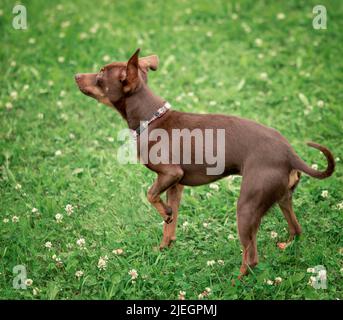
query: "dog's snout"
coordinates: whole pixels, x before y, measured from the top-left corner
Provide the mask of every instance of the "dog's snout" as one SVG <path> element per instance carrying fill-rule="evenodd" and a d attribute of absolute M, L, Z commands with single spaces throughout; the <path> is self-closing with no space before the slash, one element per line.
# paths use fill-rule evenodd
<path fill-rule="evenodd" d="M 75 80 L 78 81 L 80 80 L 81 76 L 81 74 L 76 74 L 75 76 Z"/>

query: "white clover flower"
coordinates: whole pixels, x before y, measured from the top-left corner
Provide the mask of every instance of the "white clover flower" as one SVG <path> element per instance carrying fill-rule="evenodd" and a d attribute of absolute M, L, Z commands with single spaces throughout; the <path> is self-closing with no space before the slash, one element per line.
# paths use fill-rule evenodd
<path fill-rule="evenodd" d="M 251 31 L 251 27 L 249 25 L 244 22 L 241 24 L 241 25 L 243 29 L 246 33 L 250 33 Z"/>
<path fill-rule="evenodd" d="M 318 170 L 318 165 L 316 164 L 312 164 L 311 167 L 312 169 L 317 170 Z"/>
<path fill-rule="evenodd" d="M 343 201 L 337 204 L 337 208 L 340 210 L 343 210 Z"/>
<path fill-rule="evenodd" d="M 85 247 L 86 242 L 84 238 L 81 238 L 77 240 L 76 243 L 78 246 L 82 248 Z"/>
<path fill-rule="evenodd" d="M 67 204 L 65 208 L 65 210 L 68 216 L 70 216 L 73 212 L 74 208 L 71 204 Z"/>
<path fill-rule="evenodd" d="M 81 278 L 84 274 L 85 273 L 81 270 L 77 270 L 79 271 L 76 271 L 75 275 L 77 278 Z"/>
<path fill-rule="evenodd" d="M 114 142 L 114 138 L 113 137 L 109 137 L 106 139 L 110 142 Z"/>
<path fill-rule="evenodd" d="M 63 89 L 60 93 L 60 97 L 64 97 L 66 95 L 66 91 L 64 90 Z"/>
<path fill-rule="evenodd" d="M 63 21 L 61 24 L 61 28 L 66 28 L 70 26 L 70 21 Z"/>
<path fill-rule="evenodd" d="M 72 133 L 70 133 L 69 136 L 70 139 L 75 139 L 75 135 Z"/>
<path fill-rule="evenodd" d="M 212 266 L 216 263 L 215 260 L 211 260 L 207 261 L 207 266 Z"/>
<path fill-rule="evenodd" d="M 277 19 L 280 20 L 284 20 L 285 18 L 285 14 L 281 12 L 277 14 Z"/>
<path fill-rule="evenodd" d="M 27 286 L 31 286 L 33 284 L 33 280 L 31 279 L 26 279 L 25 282 L 26 287 Z"/>
<path fill-rule="evenodd" d="M 263 44 L 263 40 L 259 38 L 255 39 L 255 44 L 257 47 L 261 47 Z"/>
<path fill-rule="evenodd" d="M 258 55 L 258 59 L 263 59 L 264 58 L 264 54 L 260 53 Z"/>
<path fill-rule="evenodd" d="M 185 221 L 182 225 L 183 228 L 187 228 L 189 224 L 189 222 Z"/>
<path fill-rule="evenodd" d="M 58 60 L 59 63 L 64 63 L 65 62 L 65 58 L 63 56 L 59 56 L 57 60 Z"/>
<path fill-rule="evenodd" d="M 90 30 L 91 33 L 95 34 L 97 31 L 99 27 L 99 25 L 97 22 Z"/>
<path fill-rule="evenodd" d="M 32 208 L 31 212 L 33 213 L 37 213 L 38 211 L 38 209 L 36 208 Z"/>
<path fill-rule="evenodd" d="M 271 50 L 270 53 L 271 56 L 273 57 L 277 56 L 277 51 L 273 50 Z"/>
<path fill-rule="evenodd" d="M 199 299 L 203 299 L 203 298 L 208 296 L 210 295 L 212 290 L 210 290 L 212 289 L 208 287 L 206 288 L 205 289 L 200 295 L 199 293 L 198 297 Z"/>
<path fill-rule="evenodd" d="M 11 102 L 7 102 L 5 105 L 5 106 L 7 110 L 11 110 L 13 108 L 13 104 Z"/>
<path fill-rule="evenodd" d="M 16 98 L 17 100 L 18 95 L 17 91 L 12 91 L 10 94 L 11 98 L 15 100 Z"/>
<path fill-rule="evenodd" d="M 55 253 L 53 256 L 52 254 L 52 259 L 56 261 L 57 257 L 57 255 Z"/>
<path fill-rule="evenodd" d="M 133 280 L 137 279 L 138 275 L 138 274 L 137 270 L 133 269 L 131 269 L 131 271 L 130 269 L 128 273 L 131 277 L 131 280 Z"/>
<path fill-rule="evenodd" d="M 307 273 L 314 273 L 315 272 L 315 268 L 311 268 L 313 267 L 307 269 Z"/>
<path fill-rule="evenodd" d="M 39 289 L 37 288 L 33 288 L 32 292 L 34 296 L 38 295 L 39 293 Z"/>
<path fill-rule="evenodd" d="M 12 219 L 13 224 L 14 223 L 18 223 L 19 221 L 19 217 L 17 216 L 13 216 Z"/>
<path fill-rule="evenodd" d="M 104 62 L 109 62 L 111 59 L 109 55 L 104 55 L 106 56 L 102 56 L 104 57 L 102 58 Z"/>
<path fill-rule="evenodd" d="M 51 88 L 54 84 L 55 83 L 51 80 L 50 81 L 49 79 L 48 84 Z"/>
<path fill-rule="evenodd" d="M 329 194 L 328 191 L 329 190 L 323 190 L 321 194 L 321 195 L 323 198 L 327 198 Z"/>
<path fill-rule="evenodd" d="M 62 120 L 67 121 L 69 117 L 68 116 L 67 114 L 63 113 L 62 113 L 60 117 L 61 119 Z"/>
<path fill-rule="evenodd" d="M 317 100 L 317 106 L 321 108 L 324 107 L 324 101 L 323 100 L 319 100 L 318 102 Z"/>
<path fill-rule="evenodd" d="M 3 223 L 8 223 L 9 221 L 9 219 L 8 218 L 4 218 L 3 221 Z"/>
<path fill-rule="evenodd" d="M 79 38 L 82 40 L 86 39 L 87 37 L 88 39 L 88 34 L 84 32 L 82 32 L 81 34 L 80 32 Z"/>
<path fill-rule="evenodd" d="M 58 150 L 55 152 L 55 156 L 61 156 L 62 155 L 62 151 L 61 150 Z"/>
<path fill-rule="evenodd" d="M 262 72 L 260 75 L 260 79 L 264 81 L 268 80 L 268 74 L 266 72 Z"/>
<path fill-rule="evenodd" d="M 190 15 L 192 13 L 192 9 L 191 8 L 187 8 L 185 11 L 186 14 Z"/>
<path fill-rule="evenodd" d="M 23 91 L 26 91 L 31 87 L 27 84 L 25 84 L 23 87 Z"/>
<path fill-rule="evenodd" d="M 52 243 L 49 241 L 47 242 L 46 242 L 44 246 L 49 249 L 53 248 L 52 247 Z"/>
<path fill-rule="evenodd" d="M 282 282 L 282 278 L 280 277 L 276 277 L 274 281 L 275 281 L 275 284 L 280 284 Z"/>
<path fill-rule="evenodd" d="M 107 266 L 108 258 L 106 254 L 104 257 L 100 257 L 98 261 L 98 265 L 97 265 L 100 270 L 105 270 Z"/>
<path fill-rule="evenodd" d="M 271 231 L 270 235 L 272 239 L 273 238 L 274 239 L 278 237 L 278 235 L 275 231 Z"/>
<path fill-rule="evenodd" d="M 234 12 L 231 16 L 232 20 L 237 20 L 238 19 L 238 15 L 235 13 Z"/>
<path fill-rule="evenodd" d="M 207 37 L 212 37 L 213 35 L 214 34 L 210 31 L 209 30 L 206 34 Z"/>
<path fill-rule="evenodd" d="M 184 291 L 179 291 L 179 294 L 178 299 L 181 300 L 185 300 L 186 292 Z"/>
<path fill-rule="evenodd" d="M 17 183 L 15 186 L 16 191 L 17 190 L 20 190 L 22 188 L 21 184 Z"/>
<path fill-rule="evenodd" d="M 56 104 L 60 109 L 61 107 L 62 109 L 63 105 L 61 101 L 57 101 Z"/>
<path fill-rule="evenodd" d="M 206 228 L 208 228 L 209 224 L 207 223 L 203 223 L 203 227 Z"/>
<path fill-rule="evenodd" d="M 217 260 L 217 263 L 222 266 L 224 265 L 224 260 Z"/>
<path fill-rule="evenodd" d="M 235 238 L 233 234 L 229 234 L 228 239 L 229 240 L 234 240 Z"/>
<path fill-rule="evenodd" d="M 16 61 L 12 60 L 14 61 L 11 61 L 10 65 L 11 67 L 15 67 L 16 65 Z"/>
<path fill-rule="evenodd" d="M 117 255 L 119 255 L 123 254 L 123 249 L 119 248 L 120 249 L 115 249 L 111 252 Z"/>
<path fill-rule="evenodd" d="M 59 213 L 58 212 L 55 216 L 56 221 L 57 223 L 61 223 L 63 218 L 63 215 Z"/>
<path fill-rule="evenodd" d="M 194 96 L 194 92 L 188 92 L 187 96 L 188 95 L 190 97 Z"/>
<path fill-rule="evenodd" d="M 38 119 L 42 119 L 41 120 L 44 118 L 44 114 L 42 113 L 38 113 L 38 116 L 37 114 Z"/>
<path fill-rule="evenodd" d="M 212 189 L 216 191 L 220 190 L 219 189 L 219 185 L 215 183 L 210 183 L 212 184 L 209 184 L 210 189 Z"/>
<path fill-rule="evenodd" d="M 36 42 L 35 38 L 30 38 L 28 41 L 29 44 L 35 44 Z"/>
<path fill-rule="evenodd" d="M 272 285 L 275 283 L 271 280 L 267 280 L 266 282 L 268 285 Z"/>

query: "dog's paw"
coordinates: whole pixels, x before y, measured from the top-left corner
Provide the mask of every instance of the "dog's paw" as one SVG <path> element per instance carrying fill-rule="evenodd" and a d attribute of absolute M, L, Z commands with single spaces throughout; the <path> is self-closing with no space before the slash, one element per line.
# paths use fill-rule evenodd
<path fill-rule="evenodd" d="M 168 248 L 172 247 L 172 246 L 176 239 L 169 238 L 171 239 L 163 239 L 161 243 L 160 242 L 159 250 L 161 251 Z"/>
<path fill-rule="evenodd" d="M 173 220 L 174 219 L 170 216 L 169 216 L 163 221 L 167 224 L 170 224 Z"/>

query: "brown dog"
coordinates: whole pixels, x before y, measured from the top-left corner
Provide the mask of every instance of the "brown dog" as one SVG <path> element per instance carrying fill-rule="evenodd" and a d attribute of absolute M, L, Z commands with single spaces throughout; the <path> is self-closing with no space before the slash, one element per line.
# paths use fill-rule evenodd
<path fill-rule="evenodd" d="M 183 151 L 191 154 L 191 163 L 175 162 L 153 164 L 149 159 L 145 165 L 151 170 L 157 173 L 157 179 L 148 192 L 148 200 L 157 210 L 165 221 L 162 241 L 159 248 L 169 246 L 176 237 L 176 226 L 179 205 L 184 185 L 193 186 L 206 184 L 232 174 L 243 175 L 240 195 L 237 208 L 237 217 L 239 237 L 243 247 L 243 256 L 240 271 L 243 276 L 248 272 L 249 267 L 254 267 L 258 262 L 256 235 L 262 217 L 273 204 L 278 203 L 288 223 L 291 240 L 302 231 L 292 208 L 292 193 L 300 179 L 300 171 L 319 179 L 324 179 L 333 173 L 335 165 L 333 155 L 326 147 L 313 143 L 307 143 L 312 147 L 320 150 L 326 157 L 328 164 L 326 170 L 321 172 L 311 168 L 297 155 L 288 142 L 279 132 L 250 120 L 233 116 L 193 114 L 163 109 L 163 113 L 159 110 L 167 103 L 161 98 L 153 94 L 147 85 L 147 74 L 149 70 L 156 70 L 158 66 L 158 56 L 139 58 L 139 48 L 127 62 L 114 62 L 103 67 L 99 73 L 77 74 L 75 78 L 80 90 L 85 94 L 117 110 L 127 122 L 130 129 L 138 133 L 137 142 L 138 155 L 140 156 L 144 148 L 150 150 L 158 142 L 150 141 L 142 148 L 140 121 L 153 120 L 149 124 L 149 131 L 156 129 L 164 129 L 171 138 L 173 129 L 198 129 L 203 132 L 207 129 L 225 129 L 225 168 L 221 174 L 213 175 L 207 174 L 208 163 L 197 163 L 194 159 L 196 155 L 195 147 L 193 141 L 190 150 Z M 163 202 L 159 195 L 167 191 L 167 203 Z M 219 152 L 221 146 L 211 146 L 215 152 Z M 175 150 L 173 149 L 167 153 L 171 155 Z M 205 147 L 201 152 L 208 152 Z"/>

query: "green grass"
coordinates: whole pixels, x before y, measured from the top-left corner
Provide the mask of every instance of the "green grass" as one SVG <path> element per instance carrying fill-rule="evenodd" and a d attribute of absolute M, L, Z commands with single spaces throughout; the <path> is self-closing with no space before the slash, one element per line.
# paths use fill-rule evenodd
<path fill-rule="evenodd" d="M 312 29 L 312 8 L 318 1 L 232 1 L 147 1 L 60 1 L 61 7 L 48 1 L 27 1 L 29 29 L 25 31 L 13 30 L 12 23 L 14 1 L 1 1 L 0 31 L 2 42 L 0 49 L 0 218 L 0 299 L 177 299 L 180 290 L 186 291 L 186 299 L 196 299 L 207 286 L 213 290 L 208 299 L 343 299 L 342 262 L 342 212 L 337 206 L 342 200 L 342 163 L 343 159 L 342 132 L 343 69 L 342 42 L 343 5 L 341 1 L 320 1 L 328 10 L 328 30 Z M 277 129 L 286 136 L 299 154 L 308 163 L 324 167 L 325 161 L 319 153 L 305 145 L 305 141 L 312 140 L 328 146 L 339 159 L 334 177 L 321 181 L 304 176 L 295 194 L 295 210 L 304 232 L 300 239 L 284 251 L 278 249 L 275 242 L 287 239 L 287 224 L 278 208 L 274 208 L 264 219 L 258 235 L 260 266 L 242 282 L 237 281 L 241 252 L 236 230 L 235 207 L 239 193 L 240 177 L 233 181 L 221 180 L 217 192 L 207 186 L 186 188 L 180 212 L 178 240 L 172 249 L 161 252 L 153 250 L 162 236 L 161 218 L 146 201 L 146 191 L 155 178 L 154 174 L 141 165 L 119 165 L 116 160 L 116 152 L 120 145 L 116 138 L 116 133 L 126 125 L 116 112 L 82 95 L 74 84 L 73 75 L 78 72 L 90 72 L 101 68 L 105 54 L 115 61 L 125 60 L 140 46 L 143 55 L 158 54 L 161 60 L 159 71 L 150 73 L 150 85 L 156 93 L 167 99 L 176 110 L 232 114 L 256 120 Z M 316 290 L 307 284 L 310 276 L 306 269 L 318 265 L 325 265 L 328 276 L 328 289 Z M 27 277 L 34 281 L 27 290 L 17 290 L 12 287 L 15 265 L 26 265 Z M 108 259 L 106 271 L 97 268 L 99 257 L 106 255 Z M 129 269 L 136 269 L 140 275 L 133 284 L 128 273 Z M 281 285 L 266 285 L 263 280 L 283 278 Z M 80 250 L 75 242 L 81 237 L 86 240 L 86 250 Z M 76 208 L 71 216 L 66 215 L 64 208 L 69 203 Z M 207 266 L 207 260 L 224 260 L 224 265 Z M 63 223 L 55 223 L 56 213 L 63 213 Z M 79 281 L 74 275 L 79 269 L 85 273 Z M 122 248 L 125 254 L 115 255 L 112 249 Z M 280 11 L 286 15 L 284 21 L 275 18 Z M 59 267 L 52 258 L 54 254 L 62 260 Z M 271 239 L 270 231 L 278 232 L 278 239 Z M 43 245 L 48 241 L 52 242 L 51 251 Z M 268 80 L 261 80 L 260 73 L 267 73 Z M 328 190 L 328 198 L 321 197 L 322 190 Z M 18 224 L 11 221 L 13 216 L 19 216 Z M 39 215 L 31 212 L 33 207 L 39 209 Z M 228 240 L 228 234 L 233 234 L 236 240 Z M 254 39 L 263 39 L 260 47 Z M 14 91 L 18 93 L 17 99 L 10 94 Z M 81 33 L 86 33 L 86 39 L 80 39 Z M 64 63 L 58 62 L 58 57 L 64 57 Z M 317 106 L 320 100 L 324 101 L 324 106 Z M 13 109 L 5 108 L 9 101 Z"/>

